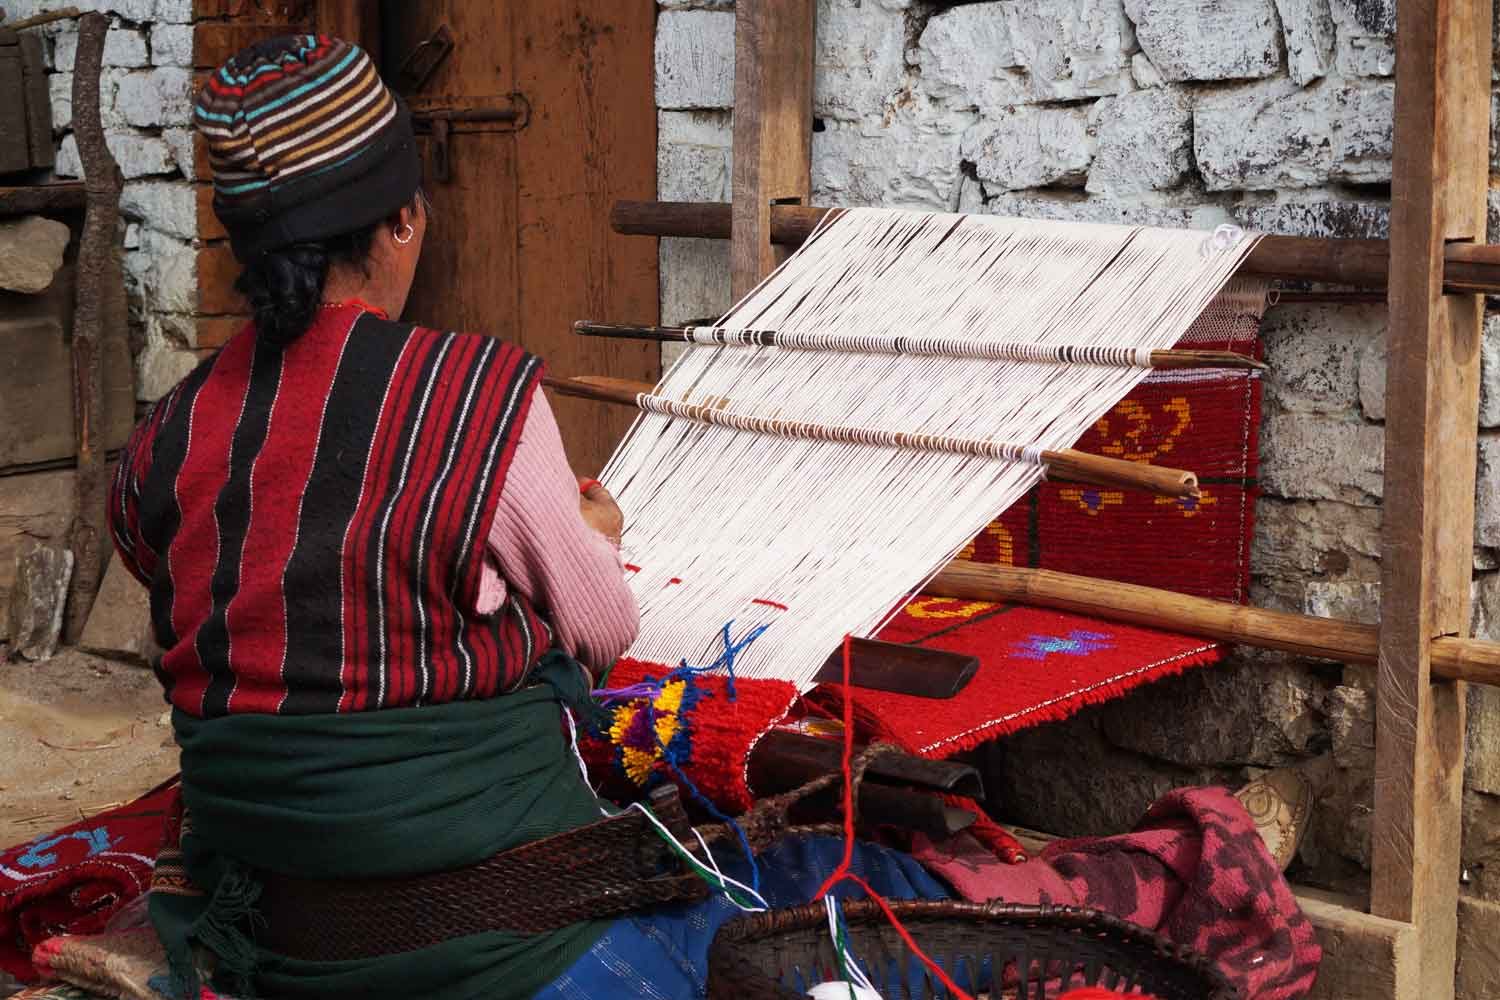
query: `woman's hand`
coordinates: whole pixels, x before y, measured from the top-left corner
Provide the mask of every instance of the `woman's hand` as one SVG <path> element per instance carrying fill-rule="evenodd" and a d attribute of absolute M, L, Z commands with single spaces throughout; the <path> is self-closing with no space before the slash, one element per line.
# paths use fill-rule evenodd
<path fill-rule="evenodd" d="M 580 511 L 585 523 L 605 537 L 614 546 L 619 546 L 624 525 L 623 514 L 613 497 L 596 479 L 579 479 Z"/>

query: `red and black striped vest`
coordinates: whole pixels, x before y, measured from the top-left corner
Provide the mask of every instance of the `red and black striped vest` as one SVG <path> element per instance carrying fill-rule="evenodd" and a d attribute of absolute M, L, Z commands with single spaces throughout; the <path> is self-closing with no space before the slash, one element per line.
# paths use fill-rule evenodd
<path fill-rule="evenodd" d="M 119 555 L 149 589 L 154 632 L 165 653 L 157 669 L 173 705 L 199 718 L 247 712 L 300 714 L 367 710 L 495 696 L 519 684 L 549 644 L 547 627 L 516 593 L 493 616 L 476 613 L 484 547 L 512 456 L 541 374 L 541 363 L 518 348 L 487 337 L 438 332 L 383 320 L 353 307 L 328 307 L 304 335 L 283 351 L 259 344 L 253 328 L 245 329 L 158 402 L 135 432 L 119 465 L 111 500 L 111 523 Z"/>

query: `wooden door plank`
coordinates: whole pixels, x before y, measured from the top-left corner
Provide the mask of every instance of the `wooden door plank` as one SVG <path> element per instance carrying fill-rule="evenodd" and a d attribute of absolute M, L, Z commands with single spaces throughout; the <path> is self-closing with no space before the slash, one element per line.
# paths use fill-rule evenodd
<path fill-rule="evenodd" d="M 1430 649 L 1434 636 L 1465 634 L 1468 626 L 1482 301 L 1475 295 L 1442 295 L 1443 252 L 1447 240 L 1484 240 L 1491 27 L 1491 0 L 1404 0 L 1399 8 L 1389 290 L 1390 318 L 1382 546 L 1382 613 L 1377 698 L 1376 788 L 1373 839 L 1372 914 L 1414 924 L 1421 954 L 1420 997 L 1453 997 L 1464 737 L 1464 695 L 1461 683 L 1432 683 Z"/>
<path fill-rule="evenodd" d="M 431 137 L 418 137 L 425 164 L 424 186 L 432 205 L 422 256 L 404 316 L 410 321 L 438 328 L 482 333 L 509 340 L 517 340 L 518 276 L 515 233 L 517 226 L 515 137 L 510 132 L 483 132 L 450 136 L 448 181 L 434 177 Z M 512 5 L 458 0 L 438 0 L 420 4 L 385 4 L 382 31 L 389 35 L 387 49 L 405 54 L 445 23 L 458 43 L 423 86 L 422 97 L 467 97 L 511 93 L 516 87 L 511 49 Z M 395 67 L 385 66 L 385 75 L 391 79 Z"/>
<path fill-rule="evenodd" d="M 631 239 L 612 232 L 608 218 L 615 199 L 653 197 L 656 185 L 656 122 L 653 92 L 654 7 L 648 3 L 601 4 L 587 0 L 528 0 L 511 5 L 515 16 L 514 54 L 517 89 L 531 103 L 529 121 L 517 135 L 519 314 L 520 344 L 547 360 L 551 375 L 564 376 L 603 372 L 619 377 L 655 382 L 660 374 L 659 349 L 650 343 L 621 344 L 574 336 L 571 324 L 588 317 L 655 317 L 659 314 L 656 241 Z M 633 415 L 591 402 L 552 397 L 574 472 L 596 475 L 628 427 Z"/>
<path fill-rule="evenodd" d="M 815 6 L 807 0 L 744 0 L 736 5 L 735 52 L 735 96 L 732 185 L 731 295 L 737 302 L 782 260 L 788 251 L 771 243 L 770 210 L 773 202 L 810 204 L 810 157 Z"/>
<path fill-rule="evenodd" d="M 380 53 L 380 12 L 377 0 L 316 0 L 313 16 L 317 32 L 354 42 L 378 60 Z"/>

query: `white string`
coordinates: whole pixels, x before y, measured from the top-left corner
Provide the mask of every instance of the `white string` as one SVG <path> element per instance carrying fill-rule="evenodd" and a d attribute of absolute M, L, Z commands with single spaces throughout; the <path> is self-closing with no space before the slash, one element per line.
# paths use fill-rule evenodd
<path fill-rule="evenodd" d="M 724 621 L 770 627 L 734 664 L 743 676 L 782 678 L 806 687 L 846 633 L 869 636 L 981 529 L 1043 478 L 1042 451 L 1066 449 L 1147 374 L 1139 365 L 1059 363 L 1060 348 L 1139 360 L 1178 341 L 1233 273 L 1256 240 L 1236 232 L 1200 232 L 864 209 L 824 222 L 807 242 L 714 327 L 704 328 L 650 395 L 665 402 L 648 404 L 601 476 L 626 513 L 622 548 L 641 612 L 641 629 L 628 655 L 665 664 L 711 660 Z M 712 343 L 755 330 L 772 330 L 797 342 L 885 345 L 879 349 L 829 350 Z M 973 346 L 957 355 L 887 349 L 898 342 Z M 985 443 L 937 451 L 903 447 L 913 439 Z M 1036 345 L 1026 357 L 993 357 L 990 345 Z M 793 428 L 834 428 L 837 433 L 781 433 Z"/>

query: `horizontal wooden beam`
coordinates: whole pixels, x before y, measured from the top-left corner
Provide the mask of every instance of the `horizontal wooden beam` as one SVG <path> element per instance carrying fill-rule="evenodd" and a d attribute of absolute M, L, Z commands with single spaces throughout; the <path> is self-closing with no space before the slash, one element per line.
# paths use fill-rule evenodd
<path fill-rule="evenodd" d="M 1286 612 L 1281 612 L 1178 594 L 1171 591 L 1045 570 L 955 561 L 938 573 L 923 590 L 935 596 L 1033 605 L 1141 626 L 1353 664 L 1376 664 L 1378 657 L 1378 630 L 1376 626 Z M 1432 643 L 1432 672 L 1440 677 L 1500 686 L 1500 643 L 1464 638 L 1437 638 Z"/>
<path fill-rule="evenodd" d="M 1213 350 L 1166 349 L 1152 351 L 1150 356 L 1151 366 L 1157 368 L 1208 368 L 1254 370 L 1267 370 L 1269 366 L 1255 358 L 1229 351 Z M 691 327 L 673 327 L 609 324 L 585 321 L 574 323 L 574 331 L 577 335 L 610 339 L 641 340 L 659 342 L 694 343 Z M 779 334 L 773 330 L 738 331 L 741 335 L 753 334 L 753 340 L 733 340 L 728 343 L 734 346 L 779 346 Z M 890 353 L 904 353 L 904 349 L 896 347 Z M 987 345 L 992 351 L 995 345 Z"/>
<path fill-rule="evenodd" d="M 51 211 L 74 210 L 83 208 L 85 203 L 85 190 L 83 182 L 63 182 L 34 185 L 10 186 L 0 185 L 0 216 L 42 213 Z"/>
<path fill-rule="evenodd" d="M 1138 489 L 1164 496 L 1187 497 L 1199 495 L 1197 477 L 1189 471 L 1133 462 L 1071 450 L 1042 452 L 1042 459 L 1048 474 L 1053 479 L 1119 488 Z M 637 405 L 637 396 L 652 393 L 654 387 L 647 383 L 602 376 L 579 376 L 571 378 L 548 377 L 544 377 L 544 385 L 562 395 L 633 407 Z"/>
<path fill-rule="evenodd" d="M 1241 266 L 1241 273 L 1271 279 L 1300 280 L 1382 289 L 1387 285 L 1390 254 L 1388 241 L 1373 239 L 1334 239 L 1265 235 Z M 730 237 L 731 205 L 722 203 L 620 201 L 613 206 L 610 224 L 620 234 L 725 239 Z M 1500 246 L 1456 242 L 1445 247 L 1444 292 L 1500 294 Z M 791 247 L 802 243 L 833 208 L 776 204 L 771 207 L 771 238 L 774 243 Z"/>

